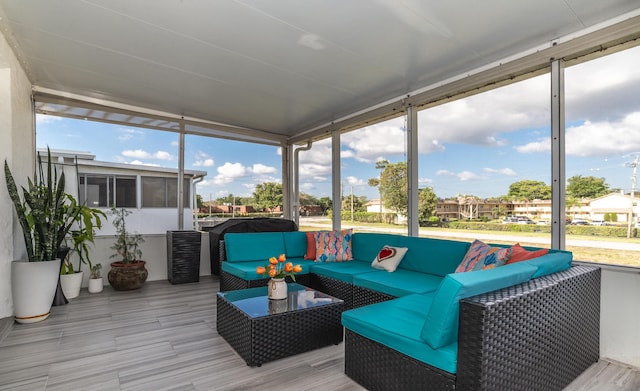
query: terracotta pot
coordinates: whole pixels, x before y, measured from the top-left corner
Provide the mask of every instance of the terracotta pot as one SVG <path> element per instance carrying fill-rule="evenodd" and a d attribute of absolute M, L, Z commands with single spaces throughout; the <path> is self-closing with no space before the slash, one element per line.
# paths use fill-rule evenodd
<path fill-rule="evenodd" d="M 111 262 L 111 269 L 108 274 L 108 280 L 111 286 L 116 290 L 122 291 L 138 289 L 143 285 L 147 278 L 148 272 L 145 267 L 146 261 L 136 261 L 129 263 Z"/>

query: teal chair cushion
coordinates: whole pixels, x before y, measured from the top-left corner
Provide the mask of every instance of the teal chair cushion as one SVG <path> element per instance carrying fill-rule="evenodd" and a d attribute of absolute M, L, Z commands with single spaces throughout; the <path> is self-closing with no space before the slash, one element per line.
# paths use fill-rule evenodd
<path fill-rule="evenodd" d="M 398 246 L 409 248 L 398 268 L 404 269 L 442 276 L 453 273 L 460 262 L 461 262 L 470 246 L 469 242 L 458 241 L 420 237 L 398 236 Z"/>
<path fill-rule="evenodd" d="M 437 349 L 450 344 L 457 340 L 460 300 L 466 298 L 515 285 L 529 280 L 537 270 L 536 267 L 522 262 L 503 266 L 492 269 L 459 273 L 453 273 L 445 276 L 435 294 L 432 305 L 427 309 L 428 313 L 422 329 L 421 335 L 424 341 L 433 348 Z"/>
<path fill-rule="evenodd" d="M 277 257 L 278 255 L 286 253 L 282 232 L 262 232 L 258 233 L 228 233 L 224 235 L 227 262 L 237 262 L 260 261 L 267 262 L 270 257 Z"/>
<path fill-rule="evenodd" d="M 282 235 L 284 240 L 285 250 L 285 254 L 287 258 L 298 257 L 302 258 L 305 254 L 307 249 L 307 237 L 305 232 L 295 231 L 290 232 L 283 232 Z"/>
<path fill-rule="evenodd" d="M 443 277 L 435 275 L 422 273 L 398 268 L 393 272 L 381 271 L 377 270 L 371 273 L 366 273 L 354 276 L 353 283 L 355 285 L 396 297 L 400 297 L 415 293 L 425 293 L 435 291 L 438 287 Z"/>
<path fill-rule="evenodd" d="M 378 270 L 372 268 L 370 262 L 362 262 L 354 260 L 347 262 L 316 262 L 311 267 L 311 273 L 321 275 L 352 284 L 355 276 L 365 273 L 374 272 Z"/>
<path fill-rule="evenodd" d="M 352 237 L 352 246 L 353 258 L 359 261 L 371 263 L 375 258 L 384 245 L 394 246 L 398 246 L 399 239 L 403 236 L 394 234 L 372 233 L 354 233 Z"/>
<path fill-rule="evenodd" d="M 268 278 L 268 275 L 264 274 L 257 274 L 255 269 L 259 266 L 264 266 L 268 265 L 268 261 L 248 261 L 244 262 L 221 262 L 221 270 L 228 273 L 245 280 L 258 280 Z M 308 274 L 313 263 L 312 261 L 307 261 L 300 258 L 294 258 L 290 260 L 295 265 L 300 264 L 303 270 L 295 275 Z"/>
<path fill-rule="evenodd" d="M 521 262 L 529 264 L 538 268 L 537 272 L 531 278 L 535 278 L 569 269 L 572 264 L 572 252 L 552 249 L 546 255 Z"/>
<path fill-rule="evenodd" d="M 433 299 L 433 294 L 414 294 L 392 300 L 366 306 L 343 312 L 342 317 L 342 323 L 345 328 L 415 359 L 433 366 L 450 373 L 455 374 L 457 365 L 457 341 L 438 349 L 431 348 L 421 337 L 421 331 L 429 308 Z"/>

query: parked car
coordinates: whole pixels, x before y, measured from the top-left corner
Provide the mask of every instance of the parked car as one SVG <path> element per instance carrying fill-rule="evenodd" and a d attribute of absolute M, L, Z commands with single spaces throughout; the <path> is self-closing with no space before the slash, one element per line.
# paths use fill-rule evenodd
<path fill-rule="evenodd" d="M 591 223 L 591 225 L 596 226 L 606 226 L 609 224 L 603 220 L 592 220 Z"/>
<path fill-rule="evenodd" d="M 532 220 L 528 218 L 518 218 L 517 223 L 520 224 L 534 224 L 536 223 Z"/>
<path fill-rule="evenodd" d="M 585 220 L 577 219 L 573 219 L 571 223 L 573 225 L 588 225 L 588 222 Z"/>

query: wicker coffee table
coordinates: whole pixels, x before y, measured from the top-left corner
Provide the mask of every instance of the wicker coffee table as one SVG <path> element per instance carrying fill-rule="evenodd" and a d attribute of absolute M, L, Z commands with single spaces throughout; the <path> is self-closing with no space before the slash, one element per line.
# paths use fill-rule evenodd
<path fill-rule="evenodd" d="M 261 287 L 217 293 L 217 331 L 250 366 L 260 366 L 264 363 L 330 345 L 343 342 L 343 330 L 340 319 L 344 304 L 342 300 L 291 282 L 288 286 L 288 298 L 283 300 L 269 300 L 267 296 L 267 287 Z"/>

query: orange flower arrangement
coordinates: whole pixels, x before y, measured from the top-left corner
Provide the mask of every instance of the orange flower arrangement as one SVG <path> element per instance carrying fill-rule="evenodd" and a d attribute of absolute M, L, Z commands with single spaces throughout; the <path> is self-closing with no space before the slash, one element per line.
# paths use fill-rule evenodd
<path fill-rule="evenodd" d="M 263 266 L 259 266 L 255 269 L 257 274 L 268 274 L 272 278 L 283 278 L 287 276 L 291 277 L 294 282 L 295 280 L 295 273 L 302 272 L 302 268 L 299 264 L 294 266 L 291 262 L 286 262 L 286 257 L 284 254 L 280 254 L 277 258 L 272 256 L 269 260 L 269 265 L 265 267 Z"/>

